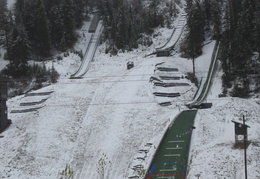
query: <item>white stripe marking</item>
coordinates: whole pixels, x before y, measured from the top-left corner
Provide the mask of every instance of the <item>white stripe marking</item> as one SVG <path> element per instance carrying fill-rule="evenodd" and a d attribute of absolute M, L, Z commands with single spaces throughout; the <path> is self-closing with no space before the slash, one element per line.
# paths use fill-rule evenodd
<path fill-rule="evenodd" d="M 174 148 L 165 148 L 168 150 L 179 150 L 184 148 L 181 147 L 178 147 Z"/>
<path fill-rule="evenodd" d="M 165 154 L 167 155 L 163 155 L 166 156 L 180 156 L 180 154 Z"/>
<path fill-rule="evenodd" d="M 181 142 L 186 142 L 183 140 L 179 140 L 181 141 L 168 141 L 168 143 L 172 143 Z"/>

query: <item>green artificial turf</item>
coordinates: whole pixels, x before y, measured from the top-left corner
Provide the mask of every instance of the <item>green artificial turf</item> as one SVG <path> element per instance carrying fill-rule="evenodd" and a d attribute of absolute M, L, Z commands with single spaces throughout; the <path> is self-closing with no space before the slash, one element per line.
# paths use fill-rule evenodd
<path fill-rule="evenodd" d="M 174 123 L 170 126 L 161 142 L 161 143 L 158 149 L 151 165 L 149 171 L 147 178 L 152 179 L 163 176 L 168 176 L 169 177 L 173 175 L 173 179 L 183 179 L 186 172 L 191 135 L 192 130 L 197 110 L 187 110 L 189 111 L 184 111 L 175 119 Z M 174 174 L 179 174 L 175 176 Z"/>

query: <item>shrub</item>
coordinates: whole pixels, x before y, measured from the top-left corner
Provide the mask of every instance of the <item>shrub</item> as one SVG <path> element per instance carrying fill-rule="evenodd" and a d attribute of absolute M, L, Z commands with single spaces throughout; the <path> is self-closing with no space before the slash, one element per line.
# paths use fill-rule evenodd
<path fill-rule="evenodd" d="M 198 86 L 198 79 L 197 78 L 193 73 L 189 72 L 188 74 L 187 72 L 187 77 L 186 78 L 188 79 L 197 86 Z"/>
<path fill-rule="evenodd" d="M 239 97 L 244 98 L 248 97 L 249 93 L 249 89 L 247 88 L 240 87 L 237 85 L 235 85 L 231 93 L 231 96 L 234 97 Z"/>

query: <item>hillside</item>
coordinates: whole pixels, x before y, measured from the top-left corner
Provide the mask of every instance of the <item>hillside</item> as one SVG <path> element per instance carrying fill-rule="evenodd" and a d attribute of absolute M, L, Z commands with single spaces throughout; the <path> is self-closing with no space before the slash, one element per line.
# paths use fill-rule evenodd
<path fill-rule="evenodd" d="M 61 172 L 69 165 L 76 179 L 93 179 L 97 178 L 114 179 L 128 179 L 133 173 L 132 166 L 140 164 L 147 169 L 157 148 L 162 136 L 170 124 L 181 111 L 189 109 L 184 105 L 193 99 L 197 89 L 195 85 L 185 78 L 188 72 L 192 72 L 192 61 L 181 57 L 178 52 L 169 57 L 144 56 L 153 52 L 155 48 L 165 43 L 169 37 L 171 30 L 164 28 L 155 28 L 155 34 L 161 34 L 152 38 L 153 44 L 149 47 L 140 46 L 132 51 L 120 52 L 115 56 L 106 53 L 106 44 L 101 44 L 98 48 L 88 71 L 82 79 L 69 79 L 70 75 L 76 72 L 81 62 L 80 57 L 72 53 L 60 60 L 45 61 L 46 68 L 53 65 L 60 74 L 60 78 L 57 83 L 23 95 L 8 99 L 8 116 L 12 121 L 12 125 L 0 135 L 0 178 L 18 179 L 22 178 L 43 179 L 54 179 L 62 177 Z M 197 179 L 196 175 L 200 173 L 200 178 L 218 179 L 229 178 L 240 179 L 244 178 L 243 157 L 243 150 L 234 148 L 234 125 L 231 121 L 241 122 L 242 115 L 246 116 L 246 124 L 250 126 L 248 136 L 250 143 L 248 150 L 248 178 L 260 179 L 259 163 L 260 151 L 260 123 L 259 119 L 260 113 L 260 100 L 258 95 L 247 99 L 232 97 L 219 98 L 218 96 L 222 91 L 222 79 L 223 71 L 218 60 L 218 66 L 211 89 L 206 100 L 214 105 L 209 109 L 198 110 L 193 131 L 188 169 L 187 179 Z M 198 79 L 206 78 L 215 41 L 210 41 L 202 50 L 202 55 L 196 59 L 196 72 Z M 166 88 L 154 86 L 151 77 L 157 77 L 162 74 L 180 78 L 178 81 L 189 85 Z M 182 96 L 175 98 L 169 98 L 154 96 L 154 92 L 174 93 L 179 92 Z M 168 73 L 159 71 L 157 67 L 178 68 L 177 72 Z M 83 34 L 74 48 L 78 50 L 83 49 L 85 40 Z M 87 21 L 82 28 L 77 31 L 79 35 L 90 26 Z M 128 71 L 125 64 L 129 61 L 134 62 L 134 67 Z M 170 101 L 171 106 L 162 106 L 158 103 Z M 145 158 L 139 150 L 149 150 Z M 3 55 L 0 55 L 0 64 L 6 65 L 6 61 L 3 62 Z M 26 113 L 25 109 L 33 109 Z"/>

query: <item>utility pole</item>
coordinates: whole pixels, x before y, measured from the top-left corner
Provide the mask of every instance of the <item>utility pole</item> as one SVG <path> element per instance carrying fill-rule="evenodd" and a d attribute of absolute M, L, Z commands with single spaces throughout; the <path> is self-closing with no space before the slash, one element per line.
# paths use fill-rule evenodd
<path fill-rule="evenodd" d="M 247 152 L 246 154 L 247 146 L 247 135 L 245 131 L 246 131 L 245 118 L 244 114 L 243 116 L 243 120 L 244 132 L 244 155 L 245 169 L 245 179 L 247 179 Z"/>

